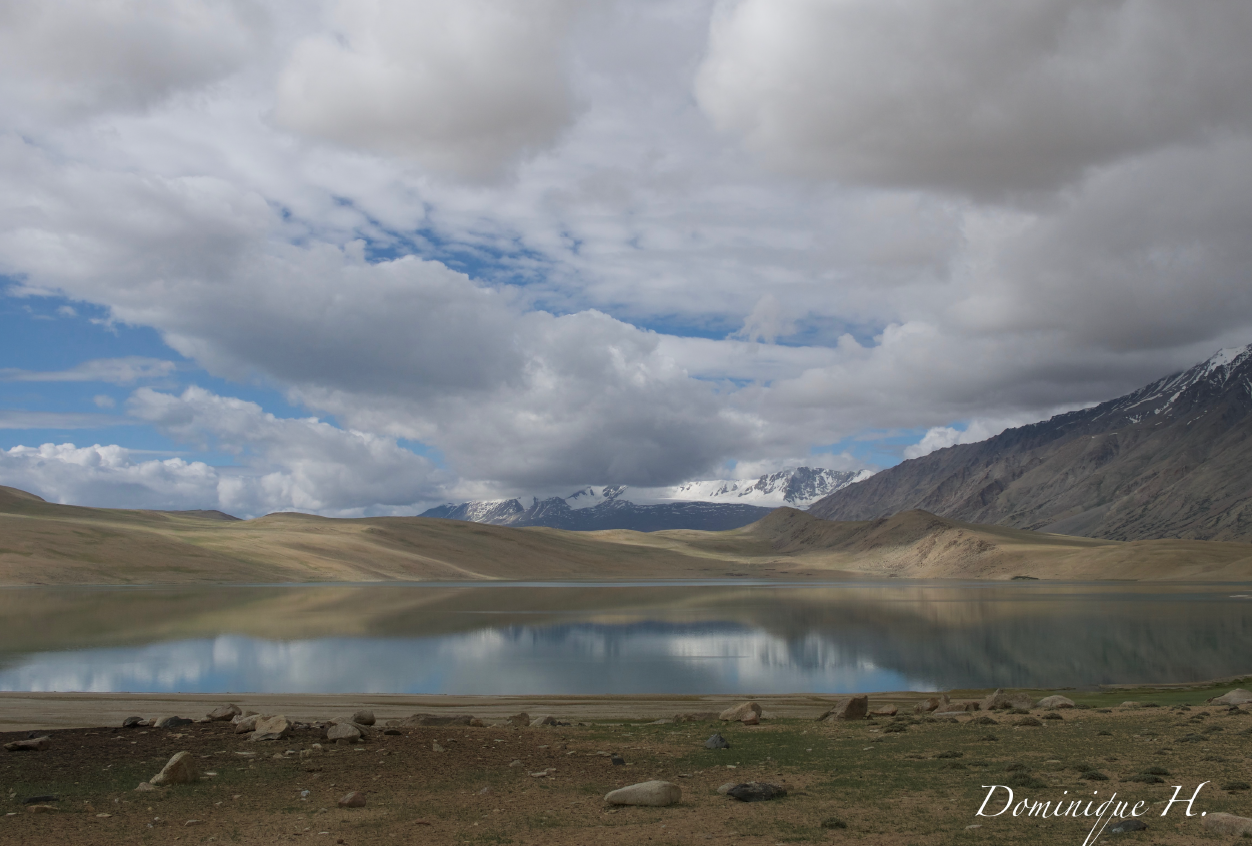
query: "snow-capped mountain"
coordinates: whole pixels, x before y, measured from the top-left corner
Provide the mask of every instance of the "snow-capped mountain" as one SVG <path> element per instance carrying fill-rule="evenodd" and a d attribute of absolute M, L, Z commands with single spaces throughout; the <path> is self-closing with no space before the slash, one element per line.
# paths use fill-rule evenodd
<path fill-rule="evenodd" d="M 1217 540 L 1252 540 L 1252 346 L 1224 349 L 1190 369 L 1161 378 L 1129 394 L 1083 410 L 1066 413 L 1032 425 L 1007 430 L 987 440 L 945 448 L 895 466 L 854 487 L 841 489 L 812 505 L 809 513 L 831 520 L 865 520 L 916 508 L 959 520 L 1111 539 L 1187 538 Z"/>
<path fill-rule="evenodd" d="M 624 486 L 587 486 L 564 497 L 534 498 L 528 507 L 519 499 L 449 503 L 426 511 L 420 516 L 517 526 L 543 526 L 573 530 L 626 529 L 653 531 L 664 529 L 726 530 L 749 524 L 779 506 L 803 507 L 823 496 L 870 475 L 869 471 L 836 471 L 819 468 L 799 467 L 761 476 L 754 480 L 717 480 L 693 482 L 668 488 L 628 488 Z"/>

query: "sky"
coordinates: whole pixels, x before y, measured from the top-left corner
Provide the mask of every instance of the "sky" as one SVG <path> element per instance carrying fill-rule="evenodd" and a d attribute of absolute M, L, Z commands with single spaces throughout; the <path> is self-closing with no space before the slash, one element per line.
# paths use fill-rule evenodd
<path fill-rule="evenodd" d="M 744 478 L 792 465 L 871 470 L 1112 397 L 1252 339 L 1252 5 L 1236 0 L 1181 5 L 1171 0 L 933 0 L 301 0 L 0 0 L 0 482 L 60 502 L 119 507 L 220 509 L 243 517 L 290 509 L 336 516 L 415 513 L 442 501 L 569 493 L 584 485 L 660 486 L 707 478 Z"/>

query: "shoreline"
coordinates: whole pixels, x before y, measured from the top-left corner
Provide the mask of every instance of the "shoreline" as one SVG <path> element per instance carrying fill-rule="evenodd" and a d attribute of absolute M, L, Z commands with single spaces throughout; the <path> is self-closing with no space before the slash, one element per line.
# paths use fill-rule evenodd
<path fill-rule="evenodd" d="M 991 693 L 992 689 L 959 689 L 944 691 L 901 691 L 769 694 L 603 694 L 581 695 L 483 695 L 328 693 L 125 693 L 0 691 L 0 732 L 11 732 L 117 726 L 128 716 L 156 717 L 174 715 L 197 719 L 227 701 L 263 713 L 281 713 L 297 721 L 324 720 L 363 708 L 372 710 L 380 723 L 418 713 L 467 714 L 487 720 L 502 720 L 518 712 L 591 722 L 646 723 L 688 712 L 720 711 L 750 699 L 760 704 L 767 717 L 781 719 L 815 719 L 839 699 L 852 695 L 868 695 L 872 707 L 894 705 L 906 712 L 917 702 L 944 693 L 953 699 L 980 699 Z M 1131 694 L 1167 702 L 1189 700 L 1198 704 L 1229 689 L 1249 684 L 1251 674 L 1187 683 L 1110 684 L 1091 689 L 1053 688 L 1021 689 L 1037 698 L 1059 692 L 1082 704 L 1114 705 Z"/>

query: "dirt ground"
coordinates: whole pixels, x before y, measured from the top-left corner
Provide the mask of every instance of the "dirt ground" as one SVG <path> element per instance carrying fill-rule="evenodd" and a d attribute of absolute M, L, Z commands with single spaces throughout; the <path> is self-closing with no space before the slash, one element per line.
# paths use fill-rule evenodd
<path fill-rule="evenodd" d="M 974 714 L 951 721 L 908 716 L 831 724 L 793 717 L 766 720 L 759 728 L 719 722 L 644 724 L 596 722 L 565 727 L 417 727 L 354 746 L 326 744 L 324 753 L 300 759 L 298 753 L 324 741 L 316 729 L 297 730 L 287 741 L 251 743 L 226 723 L 195 724 L 171 730 L 106 728 L 52 730 L 46 752 L 0 752 L 0 844 L 263 844 L 302 842 L 364 846 L 368 844 L 764 844 L 791 843 L 945 844 L 1082 843 L 1094 820 L 975 816 L 989 785 L 1012 786 L 1018 801 L 1117 797 L 1145 803 L 1147 831 L 1100 838 L 1155 844 L 1198 844 L 1218 841 L 1201 827 L 1201 811 L 1252 815 L 1252 713 L 1202 704 L 1217 692 L 1179 689 L 1078 695 L 1080 709 L 1024 714 L 993 713 L 989 725 Z M 609 807 L 602 799 L 612 788 L 660 778 L 681 786 L 682 803 L 667 808 Z M 178 751 L 190 752 L 207 775 L 196 784 L 135 792 Z M 745 804 L 717 794 L 724 782 L 767 781 L 787 787 L 786 798 Z M 1190 819 L 1180 804 L 1159 816 L 1178 784 L 1185 798 L 1205 780 Z M 366 808 L 340 809 L 336 801 L 352 790 L 366 794 Z M 703 742 L 717 730 L 732 744 L 729 750 L 706 750 Z M 36 802 L 56 809 L 33 813 L 23 802 L 42 794 L 58 798 Z M 5 732 L 0 741 L 26 738 L 29 732 Z M 1121 708 L 1127 698 L 1150 707 Z M 619 753 L 626 763 L 616 766 L 607 753 Z M 1020 725 L 1031 716 L 1041 725 Z"/>

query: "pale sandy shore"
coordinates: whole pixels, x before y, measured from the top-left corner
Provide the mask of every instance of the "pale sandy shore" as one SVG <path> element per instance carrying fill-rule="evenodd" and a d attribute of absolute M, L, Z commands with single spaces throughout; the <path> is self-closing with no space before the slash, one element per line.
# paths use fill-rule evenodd
<path fill-rule="evenodd" d="M 128 716 L 158 717 L 169 715 L 198 718 L 225 701 L 263 713 L 282 714 L 299 721 L 324 720 L 368 707 L 379 721 L 404 718 L 415 713 L 471 714 L 491 721 L 524 711 L 533 716 L 549 714 L 567 719 L 635 722 L 669 718 L 681 713 L 722 710 L 749 697 L 742 695 L 470 696 L 349 694 L 169 694 L 0 692 L 0 731 L 8 731 L 117 726 Z M 768 714 L 782 718 L 816 718 L 838 698 L 835 694 L 794 694 L 788 695 L 751 696 Z M 871 694 L 871 703 L 909 704 L 929 694 L 913 692 Z"/>

